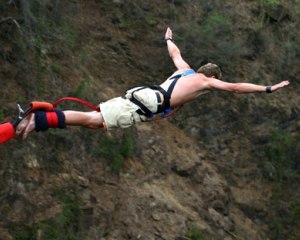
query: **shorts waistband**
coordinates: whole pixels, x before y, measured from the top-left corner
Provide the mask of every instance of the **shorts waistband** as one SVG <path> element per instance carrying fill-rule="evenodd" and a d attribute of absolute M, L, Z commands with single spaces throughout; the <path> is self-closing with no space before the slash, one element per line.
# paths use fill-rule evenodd
<path fill-rule="evenodd" d="M 163 101 L 160 94 L 161 94 L 159 91 L 155 90 L 153 90 L 155 93 L 157 100 L 158 110 L 157 108 L 157 113 L 159 113 L 163 112 Z M 121 98 L 128 99 L 130 100 L 130 98 L 127 98 L 126 95 Z"/>
<path fill-rule="evenodd" d="M 131 98 L 127 98 L 129 97 L 125 95 L 123 98 L 128 99 L 132 102 L 138 106 L 139 106 L 139 109 L 136 111 L 138 114 L 148 116 L 146 117 L 150 118 L 155 114 L 163 112 L 164 105 L 163 104 L 163 99 L 162 99 L 159 91 L 151 89 L 151 88 L 145 87 L 144 86 L 144 90 L 146 88 L 150 89 L 155 93 L 157 101 L 157 111 L 154 113 L 149 110 L 146 106 L 139 101 L 133 97 Z M 135 91 L 139 91 L 141 89 L 139 89 Z M 130 95 L 133 96 L 133 94 Z"/>

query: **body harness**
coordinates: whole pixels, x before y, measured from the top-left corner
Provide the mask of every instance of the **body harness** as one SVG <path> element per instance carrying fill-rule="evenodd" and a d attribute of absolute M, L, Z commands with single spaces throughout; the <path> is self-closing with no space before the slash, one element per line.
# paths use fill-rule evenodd
<path fill-rule="evenodd" d="M 157 85 L 149 85 L 147 84 L 139 87 L 135 87 L 138 89 L 132 91 L 129 100 L 138 106 L 139 108 L 136 112 L 141 115 L 143 115 L 147 117 L 150 121 L 157 120 L 168 117 L 174 113 L 178 111 L 175 110 L 173 112 L 170 105 L 171 96 L 175 86 L 179 78 L 196 73 L 193 69 L 190 69 L 180 74 L 174 76 L 169 79 L 169 81 L 173 80 L 166 92 L 161 86 Z M 150 89 L 158 91 L 162 94 L 164 98 L 163 104 L 159 93 L 155 91 L 156 95 L 158 104 L 157 112 L 154 113 L 151 111 L 142 103 L 134 97 L 134 93 L 141 90 L 146 88 L 150 88 Z M 152 119 L 155 114 L 160 114 L 158 113 L 163 113 L 162 117 L 159 117 L 159 119 Z M 130 88 L 133 89 L 135 88 Z M 128 91 L 131 89 L 127 90 Z"/>

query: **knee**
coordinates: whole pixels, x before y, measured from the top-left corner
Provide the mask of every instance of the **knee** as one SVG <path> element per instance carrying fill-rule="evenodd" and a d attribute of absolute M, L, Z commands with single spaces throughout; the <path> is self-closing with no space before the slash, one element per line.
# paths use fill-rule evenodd
<path fill-rule="evenodd" d="M 97 112 L 96 111 L 88 113 L 88 119 L 86 125 L 86 127 L 91 128 L 98 128 L 102 126 L 103 122 L 103 118 L 101 112 Z"/>

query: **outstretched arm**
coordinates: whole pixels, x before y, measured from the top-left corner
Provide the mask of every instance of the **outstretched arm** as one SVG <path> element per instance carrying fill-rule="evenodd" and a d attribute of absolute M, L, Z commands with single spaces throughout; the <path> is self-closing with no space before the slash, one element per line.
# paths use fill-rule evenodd
<path fill-rule="evenodd" d="M 259 85 L 248 83 L 230 83 L 226 82 L 216 79 L 212 78 L 208 78 L 208 83 L 207 85 L 209 89 L 214 90 L 222 90 L 229 91 L 242 94 L 249 93 L 261 93 L 265 92 L 270 93 L 278 90 L 288 85 L 289 85 L 289 81 L 283 81 L 279 83 L 272 86 L 267 86 Z"/>
<path fill-rule="evenodd" d="M 172 30 L 168 27 L 165 34 L 165 39 L 167 43 L 168 52 L 174 63 L 174 64 L 178 70 L 189 69 L 190 69 L 190 67 L 188 63 L 184 61 L 182 57 L 179 49 L 173 41 L 172 37 Z"/>

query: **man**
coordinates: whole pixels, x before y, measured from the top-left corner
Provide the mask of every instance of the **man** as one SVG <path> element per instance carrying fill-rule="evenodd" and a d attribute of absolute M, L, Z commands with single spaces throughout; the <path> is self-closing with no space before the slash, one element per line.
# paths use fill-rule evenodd
<path fill-rule="evenodd" d="M 214 90 L 221 90 L 238 93 L 269 93 L 274 92 L 288 85 L 290 81 L 283 81 L 272 86 L 265 86 L 248 83 L 230 83 L 219 80 L 221 77 L 221 72 L 218 66 L 210 63 L 198 69 L 197 74 L 182 57 L 179 49 L 173 41 L 171 28 L 167 28 L 165 35 L 168 51 L 177 69 L 169 78 L 160 85 L 150 85 L 134 88 L 127 91 L 124 97 L 118 97 L 100 104 L 101 112 L 97 112 L 61 111 L 57 110 L 50 113 L 41 111 L 37 112 L 26 117 L 19 125 L 16 131 L 17 135 L 21 135 L 23 139 L 27 138 L 28 134 L 34 130 L 39 131 L 44 131 L 51 127 L 56 127 L 63 128 L 67 125 L 74 125 L 95 128 L 103 127 L 109 130 L 118 127 L 125 128 L 131 126 L 136 123 L 145 121 L 152 118 L 156 114 L 163 113 L 166 115 L 173 109 L 181 107 L 182 105 L 195 99 L 201 95 Z M 52 123 L 55 118 L 55 124 Z"/>

